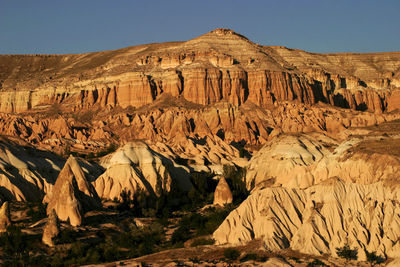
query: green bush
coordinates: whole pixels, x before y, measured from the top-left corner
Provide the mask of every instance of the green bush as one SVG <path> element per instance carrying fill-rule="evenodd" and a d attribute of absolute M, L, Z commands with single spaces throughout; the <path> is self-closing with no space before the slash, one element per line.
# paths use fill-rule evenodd
<path fill-rule="evenodd" d="M 232 248 L 228 248 L 224 250 L 224 255 L 225 259 L 229 261 L 233 261 L 237 259 L 240 256 L 240 252 L 236 249 Z"/>
<path fill-rule="evenodd" d="M 4 253 L 8 256 L 17 259 L 21 259 L 27 252 L 28 254 L 28 246 L 27 242 L 26 237 L 22 234 L 21 229 L 15 226 L 12 225 L 7 228 L 7 231 L 2 234 L 1 233 L 0 240 L 1 246 Z"/>
<path fill-rule="evenodd" d="M 73 230 L 67 229 L 63 229 L 60 231 L 59 238 L 59 243 L 62 244 L 68 243 L 72 243 L 76 240 L 77 236 L 77 233 Z"/>
<path fill-rule="evenodd" d="M 374 251 L 371 252 L 365 251 L 367 260 L 371 265 L 372 267 L 374 264 L 378 264 L 384 262 L 385 260 L 384 258 L 376 254 L 376 252 Z"/>
<path fill-rule="evenodd" d="M 204 214 L 192 213 L 182 218 L 179 223 L 177 229 L 173 233 L 171 240 L 172 244 L 182 243 L 191 238 L 212 234 L 221 224 L 233 209 L 233 205 L 227 205 L 223 209 L 217 208 L 211 208 L 206 210 Z"/>
<path fill-rule="evenodd" d="M 224 165 L 223 168 L 223 175 L 225 178 L 231 189 L 234 203 L 238 204 L 240 203 L 248 197 L 249 193 L 249 192 L 246 187 L 246 169 L 244 168 L 239 167 L 230 165 Z"/>
<path fill-rule="evenodd" d="M 357 260 L 358 256 L 358 252 L 356 248 L 352 249 L 350 247 L 347 243 L 345 246 L 338 248 L 336 248 L 336 253 L 338 256 L 339 257 L 348 260 Z"/>
<path fill-rule="evenodd" d="M 36 222 L 46 217 L 47 217 L 46 208 L 46 204 L 45 206 L 42 202 L 39 202 L 35 203 L 29 203 L 27 215 L 30 217 L 33 222 Z"/>

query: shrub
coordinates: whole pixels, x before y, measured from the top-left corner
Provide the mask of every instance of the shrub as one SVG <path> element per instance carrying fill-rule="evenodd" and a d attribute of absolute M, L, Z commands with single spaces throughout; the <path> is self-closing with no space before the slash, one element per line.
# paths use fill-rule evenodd
<path fill-rule="evenodd" d="M 378 264 L 384 262 L 384 258 L 376 254 L 376 252 L 374 251 L 371 252 L 365 251 L 367 260 L 371 265 L 372 267 L 374 264 Z"/>
<path fill-rule="evenodd" d="M 216 240 L 214 240 L 210 238 L 197 238 L 199 239 L 195 239 L 191 244 L 191 247 L 193 247 L 205 245 L 213 245 L 215 241 Z"/>
<path fill-rule="evenodd" d="M 75 241 L 77 236 L 77 233 L 75 231 L 68 229 L 64 229 L 60 231 L 59 239 L 59 243 L 62 244 L 67 243 L 71 243 Z"/>
<path fill-rule="evenodd" d="M 224 250 L 224 255 L 225 259 L 227 259 L 229 261 L 233 261 L 237 259 L 240 255 L 240 252 L 236 249 L 232 248 L 228 248 Z"/>
<path fill-rule="evenodd" d="M 308 263 L 307 266 L 308 267 L 324 266 L 327 266 L 325 263 L 318 259 L 314 259 L 313 261 Z"/>
<path fill-rule="evenodd" d="M 240 203 L 248 197 L 249 193 L 249 192 L 246 187 L 246 183 L 245 178 L 246 174 L 246 170 L 245 168 L 237 167 L 230 165 L 224 165 L 223 168 L 223 175 L 229 185 L 232 192 L 233 199 L 236 204 Z"/>
<path fill-rule="evenodd" d="M 23 235 L 21 231 L 18 227 L 12 225 L 8 227 L 7 226 L 7 231 L 2 234 L 1 233 L 0 240 L 1 246 L 5 254 L 9 256 L 10 257 L 18 259 L 18 258 L 22 258 L 27 252 L 28 245 L 26 241 L 26 239 Z"/>
<path fill-rule="evenodd" d="M 336 248 L 336 253 L 338 256 L 339 257 L 348 260 L 357 260 L 358 256 L 358 252 L 356 248 L 352 249 L 350 247 L 347 243 L 346 245 L 340 248 Z"/>
<path fill-rule="evenodd" d="M 118 145 L 114 143 L 111 143 L 110 145 L 103 150 L 100 151 L 96 153 L 96 157 L 102 157 L 109 154 L 114 152 L 118 149 Z"/>
<path fill-rule="evenodd" d="M 40 202 L 32 204 L 30 203 L 27 215 L 30 216 L 32 221 L 35 222 L 40 220 L 46 217 L 47 216 L 46 209 L 46 205 Z M 36 207 L 33 206 L 36 205 Z"/>
<path fill-rule="evenodd" d="M 251 253 L 249 253 L 247 254 L 239 260 L 242 262 L 244 262 L 252 260 L 257 261 L 258 259 L 258 258 L 257 254 Z"/>

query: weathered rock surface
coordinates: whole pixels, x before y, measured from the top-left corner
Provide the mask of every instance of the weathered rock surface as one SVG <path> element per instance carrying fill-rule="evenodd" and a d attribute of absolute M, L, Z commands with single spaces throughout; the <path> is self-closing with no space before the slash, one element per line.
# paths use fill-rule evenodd
<path fill-rule="evenodd" d="M 113 200 L 115 198 L 120 200 L 122 191 L 129 191 L 134 194 L 139 189 L 150 195 L 155 196 L 159 195 L 163 191 L 170 192 L 174 186 L 181 190 L 186 191 L 190 190 L 191 184 L 188 174 L 189 169 L 178 165 L 174 162 L 149 148 L 149 146 L 142 142 L 132 142 L 125 145 L 112 154 L 102 164 L 107 170 L 93 182 L 95 190 L 101 198 Z"/>
<path fill-rule="evenodd" d="M 184 158 L 188 155 L 198 155 L 198 160 L 205 159 L 217 165 L 223 165 L 239 156 L 238 150 L 231 144 L 245 143 L 251 145 L 257 145 L 264 144 L 278 133 L 292 132 L 310 132 L 314 131 L 326 133 L 331 136 L 345 139 L 348 135 L 353 134 L 353 128 L 368 126 L 400 118 L 400 112 L 378 114 L 334 108 L 324 105 L 309 106 L 286 102 L 271 110 L 266 110 L 252 104 L 248 104 L 238 107 L 225 103 L 219 103 L 215 105 L 206 107 L 192 107 L 186 102 L 165 97 L 142 111 L 101 113 L 101 111 L 87 111 L 94 116 L 91 120 L 83 123 L 66 114 L 53 118 L 40 115 L 25 116 L 0 114 L 0 134 L 6 135 L 17 136 L 40 148 L 52 150 L 62 154 L 69 145 L 71 150 L 79 152 L 103 150 L 109 143 L 132 141 L 139 139 L 165 143 Z M 197 149 L 200 153 L 191 153 Z M 102 116 L 95 117 L 98 112 Z"/>
<path fill-rule="evenodd" d="M 25 142 L 11 137 L 8 138 L 0 137 L 0 195 L 2 199 L 9 200 L 18 200 L 37 201 L 42 198 L 44 194 L 49 190 L 54 182 L 63 160 L 59 157 L 49 152 L 36 149 Z"/>
<path fill-rule="evenodd" d="M 69 221 L 72 226 L 76 226 L 82 224 L 82 213 L 89 210 L 101 207 L 100 200 L 93 187 L 87 180 L 81 168 L 76 160 L 73 156 L 70 156 L 59 174 L 54 186 L 51 191 L 46 194 L 44 202 L 48 202 L 47 210 L 47 214 L 49 214 L 54 210 L 58 218 L 62 221 Z"/>
<path fill-rule="evenodd" d="M 222 177 L 219 177 L 219 181 L 216 188 L 214 193 L 214 197 L 213 204 L 216 205 L 224 206 L 224 205 L 232 203 L 233 199 L 232 193 L 228 184 L 224 177 L 220 176 Z"/>
<path fill-rule="evenodd" d="M 55 245 L 55 239 L 56 239 L 60 232 L 58 223 L 58 219 L 55 211 L 53 210 L 52 210 L 49 215 L 43 231 L 42 242 L 46 245 L 52 247 Z"/>
<path fill-rule="evenodd" d="M 0 209 L 0 232 L 4 232 L 6 231 L 8 226 L 11 225 L 11 220 L 10 215 L 9 204 L 7 201 L 3 203 Z"/>
<path fill-rule="evenodd" d="M 235 210 L 229 215 L 218 229 L 214 232 L 213 237 L 218 244 L 228 243 L 233 244 L 249 241 L 256 238 L 261 238 L 264 242 L 266 248 L 276 251 L 286 248 L 290 248 L 308 254 L 319 255 L 325 253 L 335 255 L 335 248 L 348 244 L 352 247 L 358 248 L 359 260 L 365 260 L 364 250 L 375 251 L 380 255 L 391 257 L 399 257 L 400 245 L 398 238 L 400 234 L 400 219 L 397 215 L 400 210 L 398 188 L 392 189 L 380 183 L 362 185 L 344 182 L 337 178 L 332 178 L 317 185 L 304 189 L 292 189 L 281 187 L 267 188 L 254 192 Z"/>
<path fill-rule="evenodd" d="M 162 44 L 151 44 L 95 53 L 70 55 L 0 55 L 0 112 L 19 112 L 34 109 L 39 109 L 44 105 L 56 103 L 67 103 L 74 108 L 81 109 L 96 105 L 100 107 L 128 106 L 139 107 L 153 102 L 162 95 L 182 96 L 187 100 L 201 105 L 225 101 L 235 105 L 251 102 L 262 107 L 268 107 L 280 101 L 297 101 L 308 104 L 313 104 L 319 101 L 340 107 L 381 112 L 386 110 L 391 90 L 400 86 L 399 71 L 400 53 L 342 54 L 317 54 L 283 47 L 263 46 L 255 44 L 243 36 L 227 29 L 218 29 L 185 42 L 173 42 Z"/>
<path fill-rule="evenodd" d="M 394 184 L 400 172 L 400 159 L 398 153 L 398 137 L 364 136 L 350 138 L 342 143 L 338 143 L 332 139 L 319 134 L 310 135 L 302 134 L 300 135 L 282 135 L 264 146 L 249 162 L 246 180 L 248 189 L 261 188 L 267 186 L 283 186 L 291 188 L 306 188 L 332 177 L 336 176 L 346 181 L 362 184 L 368 184 L 383 181 Z"/>

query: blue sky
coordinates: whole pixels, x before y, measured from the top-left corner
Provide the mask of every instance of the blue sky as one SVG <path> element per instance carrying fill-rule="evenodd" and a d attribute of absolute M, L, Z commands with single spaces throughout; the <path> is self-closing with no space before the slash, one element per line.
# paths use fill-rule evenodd
<path fill-rule="evenodd" d="M 265 45 L 282 45 L 314 52 L 369 52 L 400 51 L 400 0 L 216 0 L 79 0 L 0 0 L 0 54 L 53 54 L 76 53 L 114 49 L 146 43 L 187 40 L 219 27 L 230 28 L 246 36 L 252 41 Z"/>

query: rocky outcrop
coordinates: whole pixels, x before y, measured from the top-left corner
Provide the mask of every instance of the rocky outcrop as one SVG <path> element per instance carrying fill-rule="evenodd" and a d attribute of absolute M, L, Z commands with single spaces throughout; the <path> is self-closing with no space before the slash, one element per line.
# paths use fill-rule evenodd
<path fill-rule="evenodd" d="M 58 223 L 58 219 L 55 211 L 53 210 L 52 210 L 49 215 L 43 231 L 42 242 L 46 245 L 52 247 L 56 244 L 55 240 L 59 234 L 60 232 Z"/>
<path fill-rule="evenodd" d="M 247 176 L 247 187 L 251 189 L 274 185 L 280 185 L 291 188 L 305 188 L 325 180 L 335 175 L 346 181 L 364 184 L 374 183 L 380 181 L 391 181 L 396 179 L 400 170 L 400 160 L 396 152 L 398 139 L 385 137 L 367 137 L 353 137 L 339 144 L 334 140 L 322 135 L 283 135 L 266 144 L 249 162 Z"/>
<path fill-rule="evenodd" d="M 11 220 L 10 215 L 9 204 L 7 201 L 3 203 L 0 209 L 0 232 L 4 232 L 8 229 L 6 228 L 11 225 Z"/>
<path fill-rule="evenodd" d="M 100 201 L 92 185 L 87 180 L 77 160 L 72 156 L 70 156 L 59 174 L 55 184 L 51 191 L 46 194 L 44 201 L 48 203 L 47 208 L 47 214 L 50 214 L 54 210 L 58 218 L 62 221 L 68 221 L 72 226 L 76 226 L 82 224 L 82 214 L 86 211 L 101 207 Z"/>
<path fill-rule="evenodd" d="M 150 149 L 149 146 L 142 142 L 133 142 L 125 145 L 119 149 L 103 162 L 104 167 L 106 167 L 106 171 L 93 182 L 95 190 L 100 197 L 106 199 L 121 199 L 121 194 L 124 190 L 133 194 L 139 190 L 143 191 L 147 194 L 153 196 L 158 196 L 163 192 L 170 192 L 174 187 L 184 191 L 190 190 L 191 184 L 187 174 L 188 170 L 184 167 L 178 165 L 171 160 L 166 158 Z"/>
<path fill-rule="evenodd" d="M 215 205 L 224 206 L 224 205 L 232 203 L 233 199 L 232 193 L 228 184 L 224 177 L 220 177 L 216 188 L 214 193 L 214 197 L 213 204 Z"/>
<path fill-rule="evenodd" d="M 400 208 L 398 200 L 398 189 L 392 190 L 380 183 L 365 185 L 346 183 L 336 178 L 332 178 L 320 184 L 304 189 L 290 189 L 282 187 L 267 188 L 254 192 L 235 210 L 229 215 L 218 229 L 214 232 L 213 236 L 217 244 L 236 244 L 259 238 L 263 240 L 266 248 L 275 251 L 288 248 L 304 253 L 316 255 L 327 254 L 336 255 L 335 249 L 347 244 L 358 249 L 359 260 L 365 260 L 365 251 L 375 251 L 380 255 L 391 257 L 399 257 L 400 245 L 398 238 L 400 234 L 400 219 L 396 215 Z"/>
<path fill-rule="evenodd" d="M 395 112 L 379 114 L 333 108 L 325 105 L 308 106 L 304 104 L 300 104 L 285 102 L 271 110 L 267 110 L 252 104 L 245 104 L 239 107 L 226 103 L 219 103 L 205 108 L 193 107 L 182 99 L 168 97 L 160 99 L 144 112 L 101 113 L 98 118 L 96 112 L 87 111 L 91 117 L 83 123 L 79 117 L 75 118 L 66 115 L 54 117 L 10 115 L 0 114 L 0 134 L 19 137 L 38 147 L 62 153 L 69 147 L 70 150 L 79 152 L 104 150 L 109 143 L 125 142 L 138 139 L 164 143 L 168 140 L 168 145 L 174 150 L 187 154 L 196 155 L 200 160 L 209 161 L 216 164 L 225 164 L 238 156 L 238 150 L 231 144 L 244 143 L 254 145 L 264 144 L 277 133 L 295 132 L 322 132 L 334 137 L 342 139 L 353 133 L 352 128 L 369 126 L 400 118 L 400 113 Z M 198 149 L 203 152 L 194 152 Z"/>
<path fill-rule="evenodd" d="M 62 164 L 63 160 L 57 156 L 49 152 L 39 150 L 16 138 L 11 138 L 0 137 L 0 194 L 3 199 L 20 201 L 24 200 L 31 201 L 37 201 L 42 198 L 44 194 L 50 189 Z"/>

